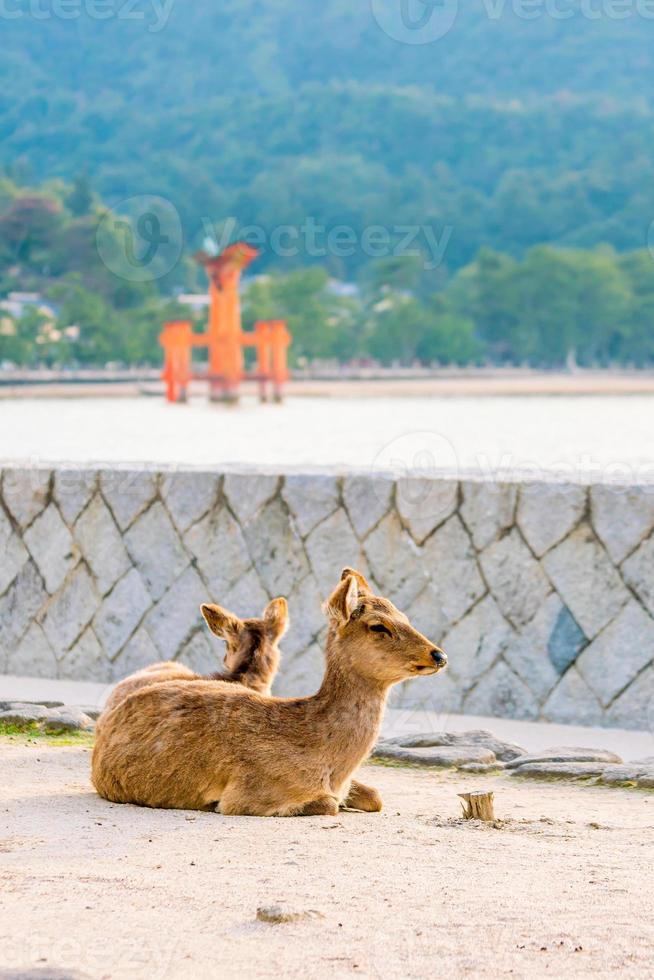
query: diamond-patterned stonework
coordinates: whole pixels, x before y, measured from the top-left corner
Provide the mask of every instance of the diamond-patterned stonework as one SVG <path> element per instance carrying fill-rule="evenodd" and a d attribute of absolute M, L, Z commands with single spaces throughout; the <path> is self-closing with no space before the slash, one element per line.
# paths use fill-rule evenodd
<path fill-rule="evenodd" d="M 9 467 L 0 472 L 0 671 L 110 682 L 159 659 L 177 659 L 202 672 L 219 668 L 225 647 L 208 632 L 198 608 L 203 601 L 216 601 L 243 617 L 259 616 L 272 596 L 287 596 L 292 624 L 282 643 L 282 665 L 275 692 L 286 695 L 308 694 L 317 688 L 323 673 L 325 621 L 320 604 L 337 583 L 343 565 L 353 565 L 410 617 L 415 627 L 448 652 L 451 668 L 443 675 L 412 680 L 394 690 L 392 703 L 403 708 L 640 728 L 654 727 L 654 486 L 508 484 L 340 473 L 203 472 L 190 469 L 25 469 Z"/>

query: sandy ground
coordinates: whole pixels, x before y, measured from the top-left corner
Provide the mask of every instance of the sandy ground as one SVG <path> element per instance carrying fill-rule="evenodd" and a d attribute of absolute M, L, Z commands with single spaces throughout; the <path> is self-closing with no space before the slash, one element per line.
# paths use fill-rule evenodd
<path fill-rule="evenodd" d="M 564 977 L 651 976 L 654 969 L 654 797 L 641 792 L 373 767 L 361 775 L 383 792 L 385 812 L 296 819 L 224 818 L 217 815 L 110 805 L 93 794 L 88 779 L 89 749 L 3 739 L 0 749 L 0 976 L 18 976 L 22 970 L 40 968 L 45 979 L 57 968 L 66 976 L 99 978 L 346 977 Z M 507 819 L 499 828 L 459 822 L 457 792 L 472 788 L 494 788 L 497 814 Z M 256 908 L 274 904 L 294 912 L 315 911 L 315 916 L 285 925 L 257 922 Z"/>

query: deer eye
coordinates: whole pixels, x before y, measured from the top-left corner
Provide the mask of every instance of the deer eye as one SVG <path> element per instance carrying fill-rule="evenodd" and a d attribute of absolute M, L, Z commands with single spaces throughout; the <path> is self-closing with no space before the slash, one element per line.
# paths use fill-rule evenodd
<path fill-rule="evenodd" d="M 382 624 L 373 624 L 369 626 L 370 631 L 381 634 L 384 634 L 392 638 L 392 631 Z"/>

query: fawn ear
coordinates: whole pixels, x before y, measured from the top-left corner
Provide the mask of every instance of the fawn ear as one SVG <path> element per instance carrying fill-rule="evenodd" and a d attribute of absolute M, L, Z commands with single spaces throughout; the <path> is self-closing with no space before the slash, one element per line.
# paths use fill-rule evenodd
<path fill-rule="evenodd" d="M 268 604 L 263 613 L 264 624 L 266 632 L 272 640 L 278 640 L 284 635 L 288 628 L 289 622 L 288 603 L 284 597 L 279 597 L 274 599 Z"/>
<path fill-rule="evenodd" d="M 329 619 L 339 625 L 345 625 L 350 619 L 358 603 L 359 595 L 358 583 L 355 575 L 350 575 L 342 580 L 329 598 L 323 605 L 323 610 Z"/>
<path fill-rule="evenodd" d="M 217 605 L 213 604 L 202 604 L 201 611 L 204 618 L 211 631 L 218 636 L 224 638 L 237 635 L 243 627 L 243 623 L 238 617 Z"/>
<path fill-rule="evenodd" d="M 373 592 L 365 577 L 359 572 L 346 566 L 341 573 L 341 581 L 343 581 L 352 575 L 356 579 L 358 588 L 359 594 L 364 595 L 372 595 Z"/>

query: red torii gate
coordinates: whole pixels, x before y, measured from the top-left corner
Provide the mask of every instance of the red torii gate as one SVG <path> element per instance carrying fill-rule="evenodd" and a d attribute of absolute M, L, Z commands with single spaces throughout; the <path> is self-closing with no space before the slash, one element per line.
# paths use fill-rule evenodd
<path fill-rule="evenodd" d="M 283 383 L 288 379 L 287 352 L 292 338 L 284 320 L 257 321 L 251 333 L 242 331 L 239 285 L 242 272 L 259 255 L 258 250 L 240 241 L 228 247 L 218 256 L 213 257 L 201 251 L 194 257 L 205 269 L 209 278 L 210 301 L 207 331 L 201 334 L 194 333 L 191 321 L 172 321 L 165 323 L 159 340 L 164 350 L 163 377 L 166 383 L 166 397 L 169 402 L 182 402 L 186 400 L 189 381 L 194 380 L 208 380 L 211 400 L 237 400 L 239 383 L 245 379 L 258 381 L 261 400 L 267 400 L 267 384 L 271 382 L 275 401 L 281 400 Z M 192 368 L 192 352 L 194 347 L 206 347 L 208 351 L 208 371 L 195 373 Z M 256 369 L 249 373 L 244 370 L 244 347 L 256 347 Z"/>

